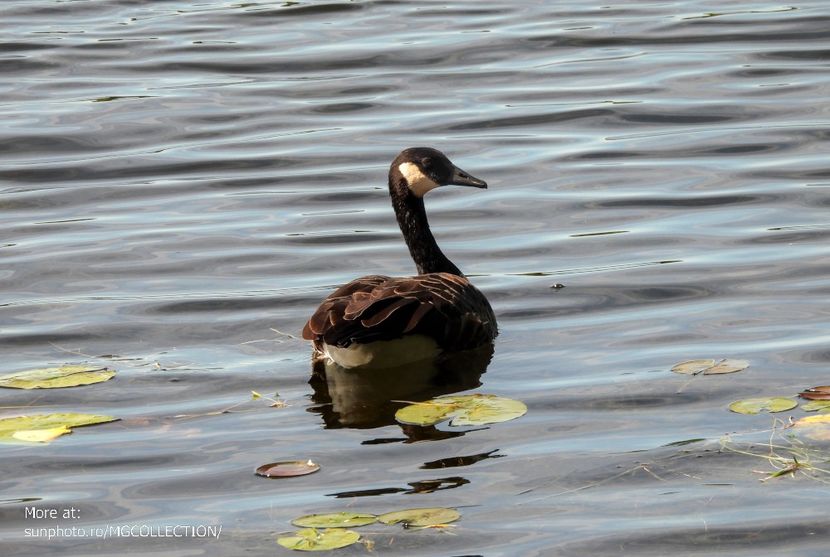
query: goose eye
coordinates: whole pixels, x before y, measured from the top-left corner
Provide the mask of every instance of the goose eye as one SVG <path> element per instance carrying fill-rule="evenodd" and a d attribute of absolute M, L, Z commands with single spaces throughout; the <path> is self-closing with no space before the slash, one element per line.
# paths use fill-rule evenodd
<path fill-rule="evenodd" d="M 427 157 L 421 161 L 421 165 L 422 171 L 434 181 L 440 181 L 439 176 L 439 166 L 435 159 Z"/>

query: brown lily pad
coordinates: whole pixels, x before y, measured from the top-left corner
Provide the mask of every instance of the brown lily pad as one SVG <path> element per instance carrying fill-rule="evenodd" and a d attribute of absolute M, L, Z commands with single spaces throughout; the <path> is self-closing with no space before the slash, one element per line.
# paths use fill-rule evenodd
<path fill-rule="evenodd" d="M 830 400 L 830 386 L 824 385 L 826 386 L 818 386 L 807 389 L 799 393 L 799 397 L 811 400 Z"/>
<path fill-rule="evenodd" d="M 709 359 L 701 359 L 685 361 L 677 364 L 671 368 L 671 371 L 681 374 L 694 375 L 710 375 L 734 373 L 744 370 L 749 366 L 749 362 L 744 360 L 730 359 L 723 359 L 719 360 Z"/>
<path fill-rule="evenodd" d="M 280 478 L 301 476 L 310 474 L 316 472 L 320 469 L 319 465 L 310 460 L 304 461 L 284 461 L 265 464 L 258 467 L 255 471 L 256 475 L 268 478 Z"/>

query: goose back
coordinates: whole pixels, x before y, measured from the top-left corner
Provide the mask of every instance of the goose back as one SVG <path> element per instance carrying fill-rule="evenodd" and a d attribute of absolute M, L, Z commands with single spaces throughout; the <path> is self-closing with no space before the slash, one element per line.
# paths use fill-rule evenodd
<path fill-rule="evenodd" d="M 304 327 L 303 338 L 313 341 L 316 349 L 321 351 L 323 345 L 347 347 L 354 343 L 362 344 L 420 334 L 433 338 L 443 351 L 457 351 L 471 349 L 492 342 L 498 332 L 495 317 L 485 296 L 463 276 L 441 272 L 407 277 L 392 277 L 372 275 L 357 279 L 341 287 L 326 298 Z"/>

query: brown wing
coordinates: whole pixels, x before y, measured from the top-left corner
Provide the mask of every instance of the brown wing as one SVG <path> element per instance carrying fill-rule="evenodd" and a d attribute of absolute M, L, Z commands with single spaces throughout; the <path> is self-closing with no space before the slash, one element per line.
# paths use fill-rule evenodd
<path fill-rule="evenodd" d="M 326 298 L 304 327 L 303 338 L 314 341 L 316 347 L 323 343 L 344 347 L 352 344 L 394 339 L 410 334 L 424 334 L 433 338 L 446 350 L 460 350 L 477 347 L 492 341 L 497 333 L 496 320 L 488 301 L 466 278 L 448 273 L 433 273 L 411 277 L 390 277 L 375 275 L 359 278 L 343 286 Z"/>

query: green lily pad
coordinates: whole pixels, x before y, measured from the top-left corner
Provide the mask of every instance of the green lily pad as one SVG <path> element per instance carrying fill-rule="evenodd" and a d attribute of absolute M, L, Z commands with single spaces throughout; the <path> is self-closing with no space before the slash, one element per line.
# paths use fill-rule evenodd
<path fill-rule="evenodd" d="M 729 410 L 737 413 L 746 414 L 757 414 L 761 412 L 767 412 L 772 413 L 781 412 L 793 409 L 798 405 L 797 401 L 791 398 L 783 397 L 772 397 L 768 398 L 754 398 L 739 400 L 734 402 L 729 405 Z"/>
<path fill-rule="evenodd" d="M 750 363 L 744 360 L 730 359 L 723 359 L 719 360 L 709 359 L 700 359 L 682 362 L 671 368 L 671 371 L 681 374 L 698 375 L 702 374 L 707 375 L 734 373 L 746 369 Z"/>
<path fill-rule="evenodd" d="M 23 389 L 35 389 L 64 388 L 97 383 L 109 380 L 115 375 L 114 371 L 101 366 L 83 365 L 68 365 L 66 366 L 28 370 L 0 376 L 0 387 Z"/>
<path fill-rule="evenodd" d="M 377 515 L 366 513 L 338 512 L 339 513 L 316 514 L 306 515 L 293 520 L 292 524 L 299 527 L 312 528 L 342 528 L 363 526 L 377 522 Z"/>
<path fill-rule="evenodd" d="M 296 532 L 291 536 L 280 537 L 276 540 L 278 544 L 290 550 L 309 551 L 322 551 L 336 549 L 351 545 L 359 541 L 360 535 L 353 531 L 341 528 L 327 528 L 322 530 L 318 530 L 314 528 L 306 528 Z"/>
<path fill-rule="evenodd" d="M 71 432 L 71 428 L 110 422 L 118 420 L 118 418 L 102 415 L 98 415 L 74 413 L 57 413 L 53 414 L 41 414 L 0 419 L 0 442 L 13 442 L 18 441 L 46 443 L 64 434 Z"/>
<path fill-rule="evenodd" d="M 428 527 L 441 525 L 456 521 L 460 518 L 460 513 L 454 509 L 450 508 L 442 508 L 418 508 L 392 512 L 381 515 L 377 517 L 379 522 L 389 525 L 401 523 L 407 527 Z"/>
<path fill-rule="evenodd" d="M 405 424 L 427 426 L 436 424 L 446 420 L 451 419 L 450 425 L 458 426 L 467 425 L 483 425 L 507 421 L 520 417 L 528 411 L 526 405 L 520 401 L 488 394 L 473 394 L 469 395 L 444 396 L 413 404 L 400 409 L 396 412 L 395 417 L 398 422 Z"/>
<path fill-rule="evenodd" d="M 801 406 L 802 410 L 809 412 L 817 411 L 823 413 L 830 412 L 830 400 L 811 400 Z"/>

